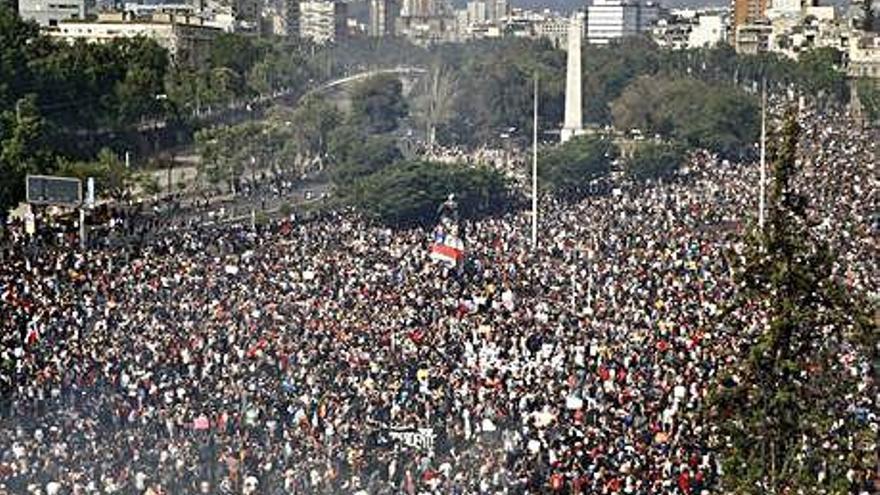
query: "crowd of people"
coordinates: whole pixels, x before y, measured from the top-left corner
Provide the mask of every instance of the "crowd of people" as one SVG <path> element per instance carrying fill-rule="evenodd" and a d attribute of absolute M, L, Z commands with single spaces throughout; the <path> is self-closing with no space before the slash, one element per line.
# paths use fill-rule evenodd
<path fill-rule="evenodd" d="M 718 433 L 703 412 L 707 396 L 760 325 L 760 315 L 741 314 L 742 329 L 718 324 L 723 305 L 738 293 L 733 277 L 744 249 L 744 233 L 756 216 L 757 165 L 726 162 L 707 152 L 695 153 L 681 179 L 645 187 L 622 183 L 612 194 L 592 196 L 576 203 L 547 200 L 541 205 L 540 242 L 534 249 L 529 242 L 529 217 L 521 212 L 464 222 L 468 259 L 459 270 L 430 262 L 428 230 L 397 231 L 372 224 L 351 211 L 337 211 L 307 223 L 289 217 L 255 229 L 249 223 L 170 229 L 135 248 L 76 250 L 73 243 L 25 249 L 34 240 L 12 224 L 0 269 L 0 386 L 3 396 L 0 424 L 0 494 L 412 494 L 594 493 L 599 494 L 714 494 L 721 466 L 711 438 Z M 850 289 L 876 299 L 878 292 L 876 193 L 877 141 L 837 116 L 805 114 L 804 183 L 817 225 L 839 253 L 834 275 Z M 840 399 L 841 412 L 878 427 L 876 371 L 863 353 L 847 348 L 839 359 L 859 391 Z M 876 493 L 876 473 L 854 469 L 845 474 L 853 493 Z M 847 449 L 851 439 L 829 432 L 827 449 Z M 876 449 L 854 454 L 876 458 Z"/>

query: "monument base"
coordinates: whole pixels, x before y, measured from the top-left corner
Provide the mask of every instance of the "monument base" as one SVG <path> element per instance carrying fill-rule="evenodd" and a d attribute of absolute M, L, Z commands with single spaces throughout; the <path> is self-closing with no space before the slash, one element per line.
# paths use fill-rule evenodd
<path fill-rule="evenodd" d="M 574 137 L 579 136 L 586 134 L 585 129 L 563 128 L 560 134 L 560 142 L 562 145 Z"/>

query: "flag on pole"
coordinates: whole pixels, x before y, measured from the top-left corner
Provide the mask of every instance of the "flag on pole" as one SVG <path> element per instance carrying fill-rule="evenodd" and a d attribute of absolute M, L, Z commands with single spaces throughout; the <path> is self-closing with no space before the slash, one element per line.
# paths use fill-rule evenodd
<path fill-rule="evenodd" d="M 433 260 L 450 265 L 455 265 L 464 257 L 464 246 L 460 239 L 450 236 L 446 236 L 443 242 L 439 242 L 432 245 L 430 256 Z"/>

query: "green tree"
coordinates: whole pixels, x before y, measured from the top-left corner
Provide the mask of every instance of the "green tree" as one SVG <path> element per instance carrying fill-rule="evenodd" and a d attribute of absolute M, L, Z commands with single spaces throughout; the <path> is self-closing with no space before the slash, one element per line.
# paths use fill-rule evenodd
<path fill-rule="evenodd" d="M 349 193 L 347 200 L 372 217 L 387 225 L 401 227 L 417 224 L 429 225 L 437 221 L 436 214 L 437 208 L 446 198 L 449 193 L 455 193 L 459 202 L 459 213 L 466 218 L 488 213 L 504 206 L 508 196 L 505 178 L 496 170 L 483 167 L 474 168 L 466 166 L 414 161 L 401 161 L 363 179 Z"/>
<path fill-rule="evenodd" d="M 73 162 L 62 160 L 55 172 L 59 175 L 78 178 L 85 184 L 86 180 L 91 177 L 95 179 L 96 193 L 97 199 L 107 199 L 120 200 L 128 196 L 130 188 L 133 184 L 134 177 L 117 154 L 105 147 L 99 153 L 96 160 L 92 162 Z"/>
<path fill-rule="evenodd" d="M 624 165 L 626 174 L 632 179 L 638 181 L 643 181 L 672 178 L 679 169 L 685 158 L 685 148 L 677 143 L 663 143 L 645 142 L 639 144 L 631 157 L 626 160 Z"/>
<path fill-rule="evenodd" d="M 446 66 L 435 65 L 417 87 L 417 93 L 414 99 L 414 113 L 420 122 L 425 126 L 428 146 L 432 147 L 436 140 L 436 128 L 450 121 L 455 113 L 456 98 L 458 97 L 459 85 L 458 78 L 452 70 Z"/>
<path fill-rule="evenodd" d="M 856 88 L 859 99 L 866 116 L 869 121 L 876 122 L 880 119 L 880 88 L 875 80 L 869 79 L 861 79 L 856 82 Z"/>
<path fill-rule="evenodd" d="M 351 121 L 355 124 L 363 127 L 368 133 L 386 133 L 397 129 L 399 120 L 408 114 L 407 104 L 402 93 L 402 83 L 398 78 L 392 75 L 379 75 L 370 78 L 360 83 L 352 90 L 351 97 L 352 104 L 351 115 Z"/>
<path fill-rule="evenodd" d="M 821 47 L 800 54 L 798 60 L 798 71 L 805 91 L 809 94 L 818 96 L 820 103 L 828 99 L 822 99 L 823 95 L 831 98 L 836 102 L 843 102 L 848 101 L 848 85 L 845 74 L 840 68 L 842 64 L 842 53 L 837 49 L 830 47 Z"/>
<path fill-rule="evenodd" d="M 299 149 L 306 155 L 312 157 L 326 155 L 330 133 L 341 124 L 343 117 L 336 107 L 317 97 L 313 97 L 308 99 L 294 110 L 287 121 L 291 122 L 292 126 L 293 137 Z"/>
<path fill-rule="evenodd" d="M 245 170 L 240 156 L 242 143 L 237 139 L 238 133 L 232 128 L 225 125 L 212 128 L 200 130 L 195 135 L 196 148 L 201 157 L 199 173 L 206 177 L 210 183 L 215 184 L 225 183 L 233 190 L 239 178 Z"/>
<path fill-rule="evenodd" d="M 858 296 L 846 293 L 832 277 L 832 265 L 839 262 L 824 241 L 815 238 L 810 231 L 805 197 L 798 194 L 793 183 L 798 171 L 797 150 L 800 130 L 793 110 L 787 117 L 771 154 L 773 166 L 767 226 L 753 238 L 740 279 L 741 295 L 728 312 L 739 336 L 749 343 L 747 349 L 730 349 L 739 365 L 727 369 L 713 400 L 711 412 L 720 431 L 714 443 L 723 455 L 723 491 L 731 493 L 848 493 L 853 488 L 847 478 L 851 471 L 860 479 L 872 474 L 878 435 L 846 405 L 857 387 L 854 377 L 839 363 L 840 353 L 850 348 L 877 355 L 878 331 L 870 309 L 856 303 Z"/>
<path fill-rule="evenodd" d="M 758 134 L 758 106 L 754 97 L 730 85 L 710 84 L 690 77 L 644 76 L 633 81 L 611 106 L 615 127 L 620 130 L 639 129 L 645 133 L 656 134 L 677 140 L 690 146 L 707 148 L 725 155 L 738 155 L 750 149 Z"/>
<path fill-rule="evenodd" d="M 540 154 L 538 168 L 540 181 L 561 196 L 577 198 L 584 194 L 589 182 L 606 176 L 610 172 L 611 162 L 618 156 L 618 151 L 611 141 L 604 138 L 592 136 L 582 136 L 571 139 L 563 145 L 545 150 Z"/>
<path fill-rule="evenodd" d="M 259 41 L 252 37 L 234 33 L 222 33 L 211 42 L 208 58 L 209 63 L 212 68 L 224 67 L 234 71 L 241 77 L 245 76 L 255 64 L 261 60 L 265 52 L 264 47 L 260 46 Z"/>
<path fill-rule="evenodd" d="M 45 151 L 46 147 L 44 129 L 45 121 L 36 109 L 33 96 L 19 100 L 14 110 L 7 110 L 0 113 L 0 217 L 5 217 L 6 210 L 25 198 L 25 178 L 27 174 L 45 173 L 50 171 L 52 163 L 51 155 Z"/>
<path fill-rule="evenodd" d="M 332 163 L 330 170 L 330 176 L 337 187 L 345 188 L 350 186 L 359 178 L 372 174 L 393 163 L 402 159 L 402 155 L 393 137 L 381 135 L 368 135 L 361 129 L 352 125 L 347 125 L 337 129 L 330 135 L 329 152 Z"/>

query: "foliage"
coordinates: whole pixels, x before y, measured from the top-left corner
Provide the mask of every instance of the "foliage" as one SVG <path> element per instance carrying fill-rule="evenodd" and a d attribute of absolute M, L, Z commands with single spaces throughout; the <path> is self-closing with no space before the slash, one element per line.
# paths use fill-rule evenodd
<path fill-rule="evenodd" d="M 352 110 L 350 118 L 353 124 L 364 127 L 365 131 L 369 133 L 384 133 L 394 131 L 398 126 L 399 119 L 407 115 L 408 110 L 406 102 L 402 94 L 402 83 L 398 78 L 392 75 L 379 75 L 370 78 L 358 84 L 351 92 Z"/>
<path fill-rule="evenodd" d="M 244 166 L 238 154 L 242 144 L 239 140 L 244 133 L 240 132 L 233 127 L 227 126 L 219 126 L 201 130 L 195 134 L 196 148 L 202 158 L 199 171 L 212 184 L 227 183 L 232 189 L 244 170 Z"/>
<path fill-rule="evenodd" d="M 536 73 L 539 77 L 540 121 L 545 128 L 556 128 L 561 121 L 564 109 L 565 67 L 565 53 L 554 48 L 547 40 L 506 39 L 471 43 L 461 48 L 441 50 L 439 56 L 443 64 L 449 67 L 458 67 L 458 74 L 448 74 L 457 81 L 458 93 L 446 122 L 438 126 L 438 140 L 444 144 L 457 144 L 476 145 L 484 143 L 499 145 L 500 135 L 513 128 L 512 138 L 525 143 L 532 132 L 533 81 Z"/>
<path fill-rule="evenodd" d="M 873 342 L 861 350 L 869 353 L 876 344 L 877 327 L 869 311 L 854 304 L 855 297 L 842 289 L 832 277 L 832 265 L 838 262 L 825 243 L 812 237 L 806 214 L 806 200 L 792 186 L 797 173 L 799 128 L 794 112 L 790 112 L 771 155 L 774 165 L 767 226 L 752 241 L 740 279 L 740 298 L 728 312 L 739 335 L 748 335 L 757 323 L 757 335 L 752 336 L 748 349 L 730 349 L 745 358 L 732 360 L 741 364 L 728 370 L 711 403 L 720 437 L 713 443 L 723 453 L 724 493 L 844 493 L 850 491 L 850 470 L 857 476 L 870 476 L 878 434 L 847 405 L 858 381 L 840 364 L 840 352 L 859 352 L 859 336 L 874 335 Z M 739 318 L 749 318 L 753 323 L 747 323 Z"/>
<path fill-rule="evenodd" d="M 348 200 L 367 214 L 387 225 L 401 227 L 417 224 L 430 224 L 436 221 L 437 207 L 446 199 L 448 194 L 455 193 L 459 204 L 459 212 L 464 217 L 472 217 L 491 212 L 503 206 L 507 197 L 507 186 L 503 176 L 496 170 L 484 167 L 475 168 L 464 166 L 418 161 L 401 161 L 363 179 L 350 192 Z"/>
<path fill-rule="evenodd" d="M 589 182 L 607 175 L 610 171 L 611 163 L 618 155 L 617 149 L 609 139 L 592 136 L 580 136 L 572 139 L 560 146 L 551 148 L 541 153 L 538 166 L 540 183 L 548 185 L 556 193 L 562 196 L 577 198 L 584 194 L 585 188 Z"/>
<path fill-rule="evenodd" d="M 325 155 L 328 151 L 330 135 L 343 121 L 343 115 L 333 105 L 318 97 L 309 97 L 294 110 L 284 109 L 279 108 L 273 118 L 275 122 L 286 126 L 290 125 L 293 139 L 299 151 L 308 156 L 316 157 Z"/>
<path fill-rule="evenodd" d="M 657 134 L 678 140 L 688 145 L 707 148 L 726 155 L 741 154 L 751 146 L 758 134 L 757 102 L 755 98 L 731 86 L 721 85 L 711 86 L 707 83 L 691 78 L 680 78 L 644 76 L 634 81 L 612 105 L 615 126 L 621 130 L 638 129 L 647 134 Z"/>
<path fill-rule="evenodd" d="M 798 62 L 798 70 L 802 84 L 802 88 L 807 94 L 815 95 L 821 103 L 830 96 L 834 101 L 843 102 L 848 100 L 849 93 L 845 73 L 838 68 L 842 65 L 842 53 L 834 47 L 821 47 L 800 54 Z"/>
<path fill-rule="evenodd" d="M 685 148 L 677 143 L 666 143 L 644 142 L 637 147 L 632 156 L 625 161 L 625 171 L 630 178 L 637 181 L 644 181 L 671 178 L 678 171 L 685 158 Z"/>
<path fill-rule="evenodd" d="M 867 118 L 872 122 L 877 122 L 880 118 L 880 87 L 876 80 L 866 79 L 861 79 L 856 82 L 856 90 L 861 104 Z"/>
<path fill-rule="evenodd" d="M 116 154 L 105 147 L 99 152 L 96 162 L 71 162 L 62 160 L 56 172 L 60 175 L 79 178 L 85 184 L 88 177 L 95 178 L 96 200 L 107 198 L 119 201 L 128 195 L 129 189 L 133 182 L 133 176 Z"/>
<path fill-rule="evenodd" d="M 7 209 L 25 198 L 25 178 L 27 174 L 45 173 L 51 171 L 52 157 L 43 150 L 49 145 L 45 141 L 44 129 L 46 122 L 36 109 L 33 97 L 20 100 L 16 109 L 0 111 L 0 220 L 4 217 Z"/>
<path fill-rule="evenodd" d="M 444 125 L 454 117 L 454 107 L 459 96 L 459 80 L 453 69 L 440 65 L 434 65 L 416 88 L 416 93 L 413 98 L 414 116 L 425 126 L 428 146 L 432 147 L 436 140 L 436 130 L 439 125 Z"/>
<path fill-rule="evenodd" d="M 382 135 L 368 135 L 358 127 L 350 125 L 337 128 L 330 137 L 329 152 L 332 163 L 330 171 L 330 176 L 336 186 L 343 188 L 350 186 L 356 179 L 372 174 L 393 163 L 402 159 L 402 155 L 393 137 Z"/>
<path fill-rule="evenodd" d="M 210 67 L 226 67 L 240 74 L 245 74 L 261 59 L 265 49 L 256 38 L 233 33 L 223 33 L 214 39 L 211 44 L 208 59 Z"/>

